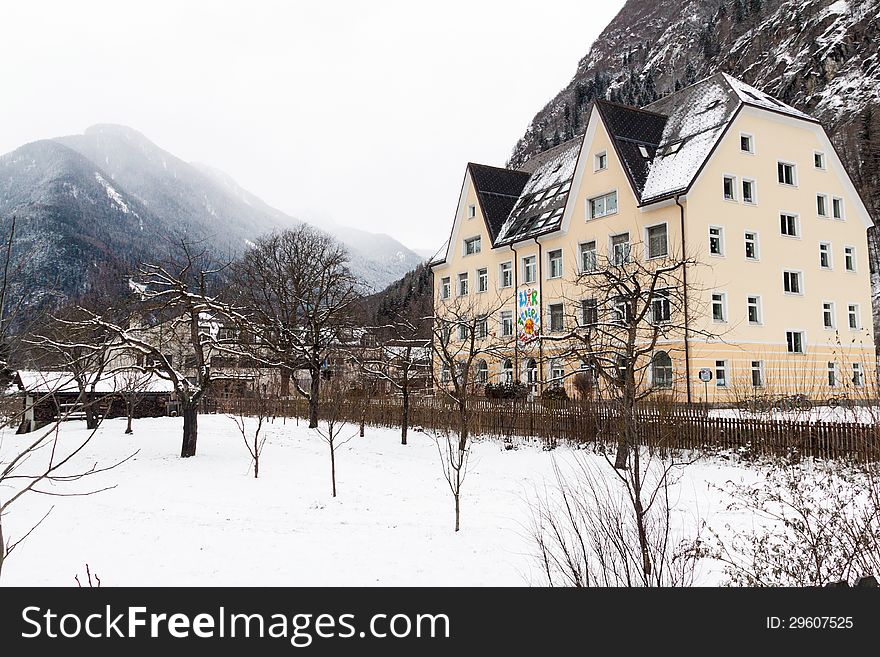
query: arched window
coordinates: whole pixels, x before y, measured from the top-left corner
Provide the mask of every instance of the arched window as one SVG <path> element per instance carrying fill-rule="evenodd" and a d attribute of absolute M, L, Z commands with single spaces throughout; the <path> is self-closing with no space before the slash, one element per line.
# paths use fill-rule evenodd
<path fill-rule="evenodd" d="M 530 388 L 535 391 L 537 387 L 538 375 L 538 369 L 536 360 L 533 357 L 526 362 L 526 381 Z"/>
<path fill-rule="evenodd" d="M 503 383 L 509 385 L 513 383 L 513 363 L 511 359 L 507 359 L 503 361 L 502 367 L 503 375 Z"/>
<path fill-rule="evenodd" d="M 653 355 L 651 363 L 652 382 L 654 387 L 661 388 L 668 388 L 672 386 L 672 378 L 673 374 L 672 365 L 672 360 L 666 351 L 658 351 Z"/>
<path fill-rule="evenodd" d="M 476 382 L 481 385 L 484 385 L 488 383 L 488 378 L 489 374 L 488 365 L 486 361 L 481 359 L 477 362 L 476 373 Z"/>

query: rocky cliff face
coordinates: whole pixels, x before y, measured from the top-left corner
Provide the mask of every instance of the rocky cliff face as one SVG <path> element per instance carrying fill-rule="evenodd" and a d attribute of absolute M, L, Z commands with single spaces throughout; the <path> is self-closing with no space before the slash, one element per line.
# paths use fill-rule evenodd
<path fill-rule="evenodd" d="M 629 0 L 579 63 L 573 80 L 535 116 L 525 135 L 516 143 L 509 164 L 518 167 L 539 152 L 583 132 L 591 100 L 600 97 L 636 105 L 646 104 L 665 94 L 718 71 L 724 71 L 820 119 L 825 124 L 876 221 L 880 220 L 880 41 L 880 0 L 801 0 L 770 3 L 765 0 Z"/>

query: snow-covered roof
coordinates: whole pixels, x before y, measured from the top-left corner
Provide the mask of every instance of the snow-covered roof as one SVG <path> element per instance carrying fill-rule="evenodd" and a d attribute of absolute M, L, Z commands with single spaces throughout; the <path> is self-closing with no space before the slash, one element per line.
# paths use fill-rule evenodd
<path fill-rule="evenodd" d="M 640 204 L 644 205 L 668 199 L 687 192 L 740 108 L 746 105 L 816 123 L 812 117 L 725 73 L 718 73 L 667 96 L 641 109 L 601 100 L 596 101 L 596 106 Z M 529 175 L 515 203 L 510 204 L 510 199 L 493 207 L 489 220 L 494 246 L 503 246 L 556 231 L 560 228 L 584 137 L 577 137 L 533 157 L 518 172 L 469 164 L 470 170 L 485 169 L 486 177 L 494 186 L 503 179 L 508 197 L 522 182 L 524 173 Z M 448 245 L 432 260 L 432 264 L 444 262 Z M 499 215 L 511 206 L 509 214 L 497 230 Z"/>
<path fill-rule="evenodd" d="M 123 391 L 135 385 L 140 392 L 165 393 L 172 392 L 174 388 L 171 382 L 158 376 L 154 373 L 138 373 L 134 370 L 126 371 L 113 371 L 102 376 L 95 387 L 95 393 L 104 394 Z M 43 393 L 78 393 L 78 386 L 71 372 L 61 371 L 18 370 L 17 374 L 23 389 L 28 392 Z"/>
<path fill-rule="evenodd" d="M 555 154 L 537 167 L 530 176 L 508 218 L 500 228 L 496 242 L 497 245 L 507 244 L 556 230 L 560 227 L 564 210 L 568 197 L 582 141 L 580 137 L 561 144 Z"/>

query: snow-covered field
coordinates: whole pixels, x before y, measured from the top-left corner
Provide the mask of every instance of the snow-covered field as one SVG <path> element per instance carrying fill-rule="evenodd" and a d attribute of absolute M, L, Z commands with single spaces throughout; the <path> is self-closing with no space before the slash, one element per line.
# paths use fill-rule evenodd
<path fill-rule="evenodd" d="M 437 449 L 429 438 L 413 431 L 409 446 L 400 446 L 397 431 L 368 428 L 366 438 L 355 438 L 337 452 L 339 498 L 331 498 L 327 446 L 301 423 L 270 424 L 258 480 L 253 479 L 248 454 L 232 421 L 224 416 L 201 416 L 198 455 L 190 459 L 179 459 L 181 420 L 172 417 L 135 421 L 135 436 L 123 436 L 124 420 L 107 420 L 79 459 L 80 469 L 96 462 L 104 466 L 139 449 L 138 455 L 115 470 L 54 489 L 68 492 L 116 484 L 116 488 L 89 497 L 50 497 L 31 494 L 17 502 L 3 521 L 7 537 L 19 536 L 54 505 L 48 518 L 7 561 L 1 582 L 6 585 L 75 585 L 74 575 L 84 576 L 86 562 L 106 586 L 133 585 L 525 585 L 542 583 L 527 532 L 531 517 L 527 500 L 552 476 L 552 459 L 571 460 L 574 453 L 566 447 L 544 452 L 536 445 L 507 450 L 492 440 L 475 443 L 462 504 L 462 531 L 454 534 L 452 499 L 441 471 Z M 676 510 L 686 519 L 704 518 L 714 525 L 751 523 L 749 518 L 722 516 L 723 499 L 709 484 L 755 480 L 761 472 L 715 458 L 700 461 L 686 469 L 677 491 Z M 83 422 L 68 422 L 62 426 L 62 439 L 69 444 L 87 435 Z M 7 454 L 27 437 L 4 435 L 2 449 Z M 699 581 L 705 584 L 715 581 L 718 574 L 705 569 Z"/>

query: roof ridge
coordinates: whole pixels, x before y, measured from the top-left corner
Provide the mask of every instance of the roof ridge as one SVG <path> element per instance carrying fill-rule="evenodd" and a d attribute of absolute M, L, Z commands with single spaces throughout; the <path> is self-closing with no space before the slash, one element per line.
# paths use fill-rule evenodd
<path fill-rule="evenodd" d="M 626 109 L 637 112 L 648 114 L 659 117 L 668 118 L 668 115 L 639 107 L 605 99 L 596 99 L 596 103 L 599 105 L 610 105 Z"/>
<path fill-rule="evenodd" d="M 474 166 L 479 167 L 492 169 L 509 173 L 522 174 L 529 175 L 528 173 L 517 169 L 512 169 L 505 167 L 500 167 L 492 165 L 488 165 L 474 162 L 468 162 L 468 167 Z"/>
<path fill-rule="evenodd" d="M 665 101 L 671 97 L 678 95 L 691 88 L 713 78 L 726 75 L 724 71 L 719 70 L 714 73 L 694 82 L 679 89 L 671 92 L 646 105 L 645 107 L 650 107 L 657 104 L 661 101 Z M 736 92 L 725 78 L 725 83 L 730 87 L 731 91 Z"/>

